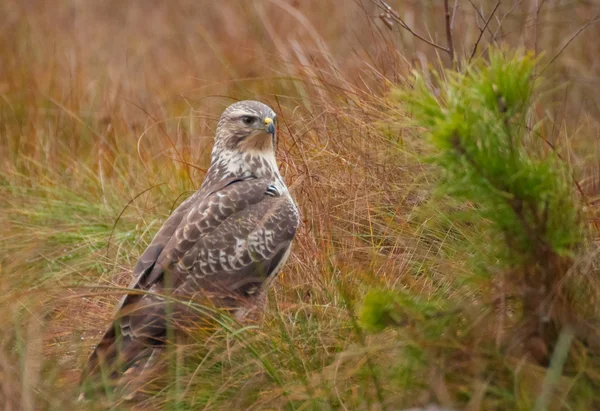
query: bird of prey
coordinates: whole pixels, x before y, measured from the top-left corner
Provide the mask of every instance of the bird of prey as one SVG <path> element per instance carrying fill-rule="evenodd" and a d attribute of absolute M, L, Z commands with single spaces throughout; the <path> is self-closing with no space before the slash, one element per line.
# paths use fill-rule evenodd
<path fill-rule="evenodd" d="M 134 269 L 134 280 L 130 288 L 136 291 L 125 296 L 117 308 L 115 319 L 91 355 L 81 381 L 101 372 L 114 380 L 125 374 L 138 374 L 164 349 L 168 330 L 182 328 L 181 324 L 193 324 L 199 322 L 202 315 L 187 304 L 177 304 L 171 309 L 169 301 L 196 301 L 229 311 L 238 319 L 265 299 L 265 292 L 272 280 L 278 275 L 290 253 L 291 245 L 299 223 L 298 210 L 279 172 L 275 157 L 276 135 L 276 117 L 272 109 L 258 101 L 242 101 L 231 105 L 222 114 L 217 126 L 210 167 L 200 189 L 180 205 L 169 217 L 141 256 Z"/>

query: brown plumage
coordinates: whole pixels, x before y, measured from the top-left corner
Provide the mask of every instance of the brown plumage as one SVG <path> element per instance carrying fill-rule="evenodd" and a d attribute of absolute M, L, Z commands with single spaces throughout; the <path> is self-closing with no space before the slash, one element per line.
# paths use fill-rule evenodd
<path fill-rule="evenodd" d="M 183 303 L 174 303 L 155 294 L 167 294 L 182 302 L 194 301 L 204 305 L 228 310 L 236 317 L 240 318 L 261 300 L 272 279 L 276 277 L 286 260 L 299 222 L 297 209 L 279 172 L 275 159 L 275 114 L 267 105 L 254 101 L 242 101 L 229 106 L 222 115 L 217 127 L 210 168 L 200 189 L 177 208 L 161 228 L 134 268 L 134 281 L 129 288 L 149 293 L 127 294 L 118 307 L 115 319 L 91 355 L 81 380 L 102 374 L 106 380 L 118 381 L 124 375 L 138 376 L 151 366 L 165 346 L 168 327 L 172 327 L 178 333 L 191 324 L 196 324 L 209 314 L 202 314 Z"/>

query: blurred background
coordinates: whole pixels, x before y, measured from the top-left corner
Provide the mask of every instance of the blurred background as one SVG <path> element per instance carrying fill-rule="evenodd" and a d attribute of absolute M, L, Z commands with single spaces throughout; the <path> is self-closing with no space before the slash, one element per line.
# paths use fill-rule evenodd
<path fill-rule="evenodd" d="M 25 130 L 2 141 L 3 155 L 17 152 L 37 155 L 53 146 L 43 139 L 70 141 L 72 150 L 78 150 L 81 140 L 69 127 L 81 126 L 68 112 L 98 123 L 96 133 L 106 133 L 104 127 L 110 123 L 114 132 L 127 119 L 127 128 L 142 127 L 153 115 L 171 126 L 169 119 L 180 118 L 180 134 L 186 134 L 183 128 L 194 127 L 194 136 L 178 136 L 182 150 L 189 139 L 212 134 L 205 124 L 234 99 L 253 97 L 265 99 L 271 104 L 304 109 L 311 112 L 338 87 L 340 96 L 350 86 L 379 96 L 392 83 L 402 82 L 410 70 L 450 64 L 447 54 L 418 39 L 386 15 L 385 3 L 420 36 L 446 47 L 444 1 L 310 1 L 257 0 L 250 2 L 224 0 L 218 3 L 206 1 L 147 1 L 109 2 L 83 1 L 3 1 L 1 26 L 3 118 L 6 128 L 25 118 L 31 127 L 43 116 L 60 122 L 59 127 L 43 136 L 38 132 L 35 139 Z M 597 115 L 598 64 L 595 60 L 598 25 L 593 21 L 599 8 L 594 2 L 573 0 L 489 1 L 467 1 L 449 1 L 456 59 L 470 58 L 475 44 L 479 43 L 476 55 L 486 50 L 490 41 L 501 42 L 535 51 L 552 63 L 543 74 L 562 89 L 556 97 L 567 109 L 569 119 L 576 125 L 585 114 Z M 148 149 L 154 142 L 151 138 L 141 149 Z M 59 111 L 53 117 L 49 111 Z"/>
<path fill-rule="evenodd" d="M 233 101 L 250 98 L 266 102 L 279 114 L 280 168 L 302 210 L 303 224 L 292 258 L 273 292 L 265 324 L 248 337 L 256 351 L 241 343 L 227 352 L 217 343 L 204 369 L 191 367 L 177 398 L 190 409 L 276 408 L 289 409 L 312 407 L 364 409 L 419 405 L 432 401 L 483 409 L 528 409 L 527 386 L 544 374 L 533 369 L 521 386 L 510 372 L 516 363 L 504 364 L 502 377 L 493 390 L 484 390 L 497 375 L 473 371 L 484 363 L 467 358 L 482 343 L 476 338 L 447 357 L 447 363 L 430 363 L 423 354 L 398 353 L 398 341 L 379 337 L 366 343 L 347 312 L 372 285 L 406 289 L 426 299 L 435 296 L 476 305 L 490 290 L 477 284 L 467 289 L 457 283 L 467 269 L 463 252 L 443 250 L 450 232 L 443 225 L 425 229 L 422 208 L 429 198 L 432 173 L 418 158 L 423 149 L 417 130 L 396 126 L 397 111 L 390 115 L 389 90 L 409 85 L 410 73 L 453 67 L 461 69 L 497 43 L 538 53 L 546 92 L 544 136 L 571 166 L 592 210 L 599 192 L 598 127 L 600 96 L 600 2 L 579 0 L 449 0 L 453 56 L 440 48 L 449 48 L 443 0 L 220 0 L 103 0 L 0 0 L 0 331 L 0 396 L 11 409 L 70 409 L 75 406 L 79 370 L 110 317 L 118 292 L 94 289 L 93 285 L 127 286 L 132 266 L 172 208 L 199 186 L 208 164 L 215 124 L 222 110 Z M 464 380 L 445 382 L 436 375 L 453 374 L 452 361 L 469 369 Z M 375 347 L 371 361 L 360 355 L 367 347 Z M 270 364 L 281 373 L 271 376 Z"/>

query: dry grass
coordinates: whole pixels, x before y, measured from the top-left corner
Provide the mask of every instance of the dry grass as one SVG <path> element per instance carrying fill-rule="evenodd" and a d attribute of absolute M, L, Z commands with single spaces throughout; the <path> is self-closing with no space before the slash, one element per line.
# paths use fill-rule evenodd
<path fill-rule="evenodd" d="M 546 371 L 516 355 L 504 357 L 496 345 L 500 325 L 491 322 L 486 302 L 494 299 L 494 289 L 486 279 L 473 280 L 467 258 L 479 235 L 466 226 L 456 226 L 428 201 L 435 173 L 418 160 L 424 149 L 417 131 L 392 126 L 402 113 L 392 112 L 387 94 L 392 85 L 404 86 L 410 70 L 450 64 L 448 57 L 392 22 L 385 25 L 376 2 L 308 0 L 206 1 L 85 1 L 3 0 L 0 4 L 0 258 L 0 402 L 7 409 L 90 409 L 76 404 L 78 372 L 103 329 L 118 295 L 92 286 L 123 286 L 130 281 L 130 269 L 171 209 L 202 182 L 217 116 L 234 99 L 254 98 L 272 105 L 281 119 L 279 157 L 283 174 L 302 210 L 303 224 L 290 262 L 271 295 L 269 311 L 260 325 L 235 336 L 223 331 L 185 351 L 190 360 L 177 362 L 171 384 L 146 407 L 189 409 L 375 409 L 419 405 L 431 401 L 467 409 L 532 409 Z M 600 61 L 596 53 L 600 24 L 591 24 L 570 43 L 569 39 L 598 13 L 600 7 L 583 1 L 503 1 L 483 30 L 496 1 L 458 1 L 453 24 L 454 53 L 458 63 L 469 58 L 480 35 L 479 52 L 493 39 L 545 53 L 547 62 L 558 56 L 543 74 L 561 89 L 550 96 L 544 136 L 572 167 L 587 202 L 586 219 L 595 224 L 600 184 L 596 141 L 599 129 Z M 353 319 L 354 308 L 370 287 L 392 288 L 415 296 L 426 310 L 460 310 L 464 314 L 431 316 L 408 310 L 407 328 L 369 336 L 360 331 Z M 598 369 L 590 358 L 582 360 L 555 393 L 555 409 L 583 409 L 597 403 Z M 389 1 L 407 25 L 431 41 L 445 45 L 443 1 Z M 598 273 L 592 258 L 582 264 L 592 273 Z"/>

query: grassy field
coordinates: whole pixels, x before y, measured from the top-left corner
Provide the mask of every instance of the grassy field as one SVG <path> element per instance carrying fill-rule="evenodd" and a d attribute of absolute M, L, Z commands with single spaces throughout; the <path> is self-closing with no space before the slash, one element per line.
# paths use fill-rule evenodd
<path fill-rule="evenodd" d="M 442 0 L 389 1 L 390 9 L 376 0 L 141 1 L 43 0 L 0 0 L 0 408 L 12 410 L 105 409 L 105 402 L 77 403 L 79 372 L 106 326 L 136 261 L 172 209 L 200 186 L 208 163 L 217 117 L 230 102 L 248 98 L 264 101 L 279 114 L 279 166 L 302 212 L 302 224 L 289 262 L 269 296 L 269 309 L 258 323 L 225 329 L 175 350 L 166 386 L 139 409 L 303 409 L 395 410 L 434 403 L 460 410 L 600 409 L 600 269 L 598 262 L 600 87 L 600 3 L 570 0 L 450 0 L 447 20 Z M 526 84 L 493 85 L 533 94 L 516 113 L 524 143 L 520 161 L 505 169 L 492 150 L 479 159 L 509 181 L 522 181 L 517 191 L 480 182 L 443 152 L 453 140 L 440 128 L 449 113 L 484 125 L 480 130 L 505 137 L 512 126 L 489 116 L 470 91 L 481 85 L 444 69 L 465 73 L 470 60 L 485 59 L 496 44 L 540 56 L 532 73 L 543 78 L 535 91 Z M 445 101 L 470 102 L 417 116 L 419 103 Z M 518 243 L 519 218 L 541 226 L 539 233 Z M 557 330 L 531 337 L 530 321 L 547 321 L 546 314 Z M 507 197 L 533 203 L 529 215 L 515 207 L 494 208 Z M 532 278 L 543 277 L 544 302 L 532 302 Z M 512 100 L 503 94 L 497 101 L 508 113 L 521 95 L 517 91 Z M 560 302 L 560 309 L 539 313 L 548 298 Z M 413 72 L 427 87 L 417 91 Z M 114 409 L 131 408 L 112 398 Z M 451 24 L 452 42 L 449 48 L 447 22 Z"/>

